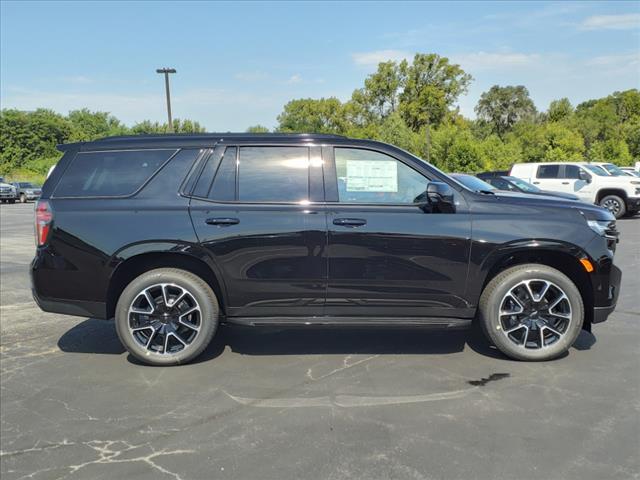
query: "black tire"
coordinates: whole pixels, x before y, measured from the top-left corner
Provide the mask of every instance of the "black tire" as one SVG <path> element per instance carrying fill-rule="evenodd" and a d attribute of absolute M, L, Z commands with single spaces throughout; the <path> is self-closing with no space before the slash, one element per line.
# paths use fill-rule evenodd
<path fill-rule="evenodd" d="M 626 211 L 626 205 L 624 199 L 616 195 L 607 195 L 601 199 L 599 205 L 611 211 L 617 219 L 621 218 L 625 215 Z"/>
<path fill-rule="evenodd" d="M 488 283 L 481 296 L 479 304 L 478 319 L 486 336 L 499 350 L 510 358 L 526 361 L 542 361 L 554 359 L 564 354 L 572 345 L 580 333 L 584 319 L 584 307 L 582 298 L 576 285 L 563 273 L 546 265 L 536 264 L 525 264 L 512 267 L 500 273 Z M 512 334 L 508 334 L 504 321 L 510 322 L 517 316 L 499 315 L 504 302 L 512 298 L 509 294 L 519 288 L 527 288 L 522 284 L 526 281 L 533 281 L 530 286 L 540 285 L 539 294 L 543 290 L 545 283 L 552 284 L 545 291 L 548 296 L 555 295 L 560 298 L 559 293 L 564 293 L 566 300 L 561 300 L 560 304 L 565 310 L 566 319 L 561 321 L 566 322 L 559 336 L 547 346 L 544 336 L 551 333 L 547 327 L 539 328 L 539 326 L 523 327 Z M 544 315 L 536 310 L 535 314 L 529 315 L 525 313 L 519 314 L 528 321 L 541 322 Z M 538 338 L 531 338 L 542 347 L 527 347 L 527 339 L 524 334 L 528 335 L 534 330 Z M 543 294 L 541 305 L 554 302 L 553 297 L 549 303 Z M 523 337 L 524 346 L 517 341 L 516 335 Z M 549 308 L 547 313 L 553 309 Z"/>
<path fill-rule="evenodd" d="M 20 202 L 22 203 L 26 203 L 27 201 L 26 195 L 22 194 L 20 196 Z"/>
<path fill-rule="evenodd" d="M 115 320 L 117 333 L 124 346 L 134 357 L 143 362 L 152 365 L 162 365 L 167 366 L 187 363 L 200 355 L 209 344 L 215 333 L 219 322 L 219 306 L 216 296 L 208 284 L 198 276 L 190 272 L 174 268 L 159 268 L 144 273 L 132 281 L 123 291 L 116 306 Z M 130 307 L 143 296 L 145 291 L 150 288 L 158 288 L 157 285 L 169 285 L 169 288 L 178 288 L 187 292 L 198 308 L 199 324 L 195 338 L 186 345 L 184 341 L 176 342 L 177 338 L 170 332 L 169 336 L 179 348 L 181 342 L 184 346 L 181 350 L 174 352 L 163 352 L 167 345 L 159 329 L 152 327 L 142 332 L 142 336 L 148 331 L 150 337 L 159 339 L 164 345 L 157 345 L 150 340 L 150 349 L 141 343 L 140 332 L 134 333 L 130 327 L 130 322 L 137 322 L 136 313 L 130 313 Z M 158 304 L 150 308 L 155 312 L 156 306 L 160 309 L 164 307 L 164 288 L 161 288 L 162 296 L 158 296 Z M 183 322 L 177 326 L 185 331 Z M 143 315 L 142 318 L 151 318 L 151 315 Z M 180 309 L 181 305 L 177 305 L 176 309 Z M 158 326 L 158 321 L 152 322 Z"/>

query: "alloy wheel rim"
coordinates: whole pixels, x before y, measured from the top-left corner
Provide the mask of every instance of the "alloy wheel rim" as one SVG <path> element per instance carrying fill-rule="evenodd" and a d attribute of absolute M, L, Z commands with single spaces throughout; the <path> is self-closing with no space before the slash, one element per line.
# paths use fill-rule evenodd
<path fill-rule="evenodd" d="M 518 347 L 528 350 L 544 349 L 553 346 L 567 334 L 570 325 L 572 316 L 571 304 L 568 297 L 562 288 L 549 280 L 537 279 L 533 279 L 520 282 L 509 290 L 501 300 L 499 312 L 499 328 L 508 339 Z"/>
<path fill-rule="evenodd" d="M 620 211 L 621 206 L 619 202 L 615 200 L 611 199 L 608 200 L 602 205 L 615 215 L 616 214 Z"/>
<path fill-rule="evenodd" d="M 144 288 L 135 296 L 128 310 L 128 321 L 129 331 L 134 340 L 150 354 L 157 354 L 165 356 L 171 356 L 182 352 L 191 346 L 200 333 L 202 322 L 202 313 L 199 305 L 194 295 L 183 287 L 172 283 L 160 283 Z"/>

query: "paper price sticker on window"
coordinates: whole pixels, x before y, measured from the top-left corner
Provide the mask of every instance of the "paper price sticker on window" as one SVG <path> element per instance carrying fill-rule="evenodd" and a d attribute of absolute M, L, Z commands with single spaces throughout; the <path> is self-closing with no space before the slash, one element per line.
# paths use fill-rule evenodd
<path fill-rule="evenodd" d="M 393 161 L 385 161 L 347 160 L 346 165 L 347 169 L 346 182 L 346 188 L 347 192 L 398 192 L 397 162 Z"/>

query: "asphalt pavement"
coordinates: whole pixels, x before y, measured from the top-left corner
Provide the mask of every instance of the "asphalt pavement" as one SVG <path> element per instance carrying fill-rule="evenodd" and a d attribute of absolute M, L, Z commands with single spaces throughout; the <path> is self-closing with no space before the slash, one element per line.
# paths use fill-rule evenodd
<path fill-rule="evenodd" d="M 32 203 L 0 206 L 0 476 L 4 479 L 277 479 L 544 479 L 640 479 L 640 217 L 618 221 L 621 239 L 615 262 L 623 269 L 623 284 L 617 309 L 606 323 L 594 326 L 593 334 L 583 332 L 567 356 L 549 363 L 524 363 L 507 359 L 472 332 L 437 333 L 423 330 L 264 329 L 222 328 L 204 355 L 191 365 L 170 368 L 142 366 L 126 353 L 117 338 L 113 322 L 43 313 L 31 299 L 28 271 L 34 248 Z"/>

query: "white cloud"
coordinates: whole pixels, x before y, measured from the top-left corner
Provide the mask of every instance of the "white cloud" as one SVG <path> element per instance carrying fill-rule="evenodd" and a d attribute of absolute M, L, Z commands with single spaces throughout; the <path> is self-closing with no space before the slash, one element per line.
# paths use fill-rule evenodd
<path fill-rule="evenodd" d="M 402 50 L 386 49 L 384 50 L 380 50 L 368 52 L 361 52 L 352 54 L 352 58 L 356 65 L 367 66 L 377 66 L 379 63 L 387 61 L 400 61 L 404 59 L 408 59 L 412 57 L 411 53 Z"/>
<path fill-rule="evenodd" d="M 597 56 L 585 62 L 586 66 L 597 67 L 635 67 L 637 68 L 640 63 L 640 52 L 632 52 L 634 53 L 611 55 Z"/>
<path fill-rule="evenodd" d="M 629 14 L 607 15 L 597 15 L 586 18 L 580 25 L 581 28 L 585 30 L 602 30 L 606 29 L 613 30 L 640 29 L 640 14 L 630 13 Z"/>
<path fill-rule="evenodd" d="M 465 71 L 482 70 L 487 70 L 522 67 L 529 66 L 536 64 L 542 57 L 538 54 L 529 54 L 513 52 L 481 52 L 463 54 L 451 55 L 451 60 L 459 64 Z"/>
<path fill-rule="evenodd" d="M 302 78 L 300 74 L 293 74 L 286 82 L 286 83 L 291 85 L 294 84 L 298 84 L 298 83 L 302 82 Z"/>

